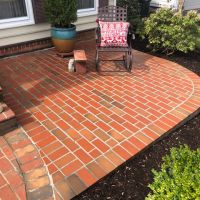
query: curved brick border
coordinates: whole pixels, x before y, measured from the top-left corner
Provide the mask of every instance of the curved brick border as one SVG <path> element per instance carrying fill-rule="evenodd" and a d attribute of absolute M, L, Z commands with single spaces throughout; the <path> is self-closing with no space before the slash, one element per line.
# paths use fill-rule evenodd
<path fill-rule="evenodd" d="M 4 200 L 11 199 L 15 199 L 26 200 L 26 196 L 25 185 L 24 183 L 22 174 L 15 156 L 12 151 L 12 150 L 9 145 L 3 137 L 4 136 L 0 136 L 0 189 L 0 199 Z"/>
<path fill-rule="evenodd" d="M 27 200 L 28 199 L 29 200 L 44 199 L 42 200 L 49 199 L 53 199 L 53 191 L 52 187 L 50 183 L 50 179 L 48 173 L 48 172 L 36 148 L 31 142 L 29 138 L 26 135 L 21 128 L 20 128 L 8 133 L 4 136 L 4 137 L 10 146 L 15 156 L 20 168 L 21 172 L 23 176 L 26 189 Z"/>

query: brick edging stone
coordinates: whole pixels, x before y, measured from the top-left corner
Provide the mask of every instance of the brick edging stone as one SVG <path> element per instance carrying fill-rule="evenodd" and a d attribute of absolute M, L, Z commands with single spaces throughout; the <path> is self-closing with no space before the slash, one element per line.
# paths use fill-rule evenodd
<path fill-rule="evenodd" d="M 26 193 L 27 197 L 28 200 L 33 200 L 38 199 L 47 200 L 54 199 L 54 195 L 50 177 L 49 176 L 48 171 L 40 155 L 35 146 L 21 128 L 19 128 L 15 130 L 4 135 L 5 140 L 7 141 L 13 152 L 15 156 L 21 170 L 21 172 L 23 176 L 26 189 Z"/>

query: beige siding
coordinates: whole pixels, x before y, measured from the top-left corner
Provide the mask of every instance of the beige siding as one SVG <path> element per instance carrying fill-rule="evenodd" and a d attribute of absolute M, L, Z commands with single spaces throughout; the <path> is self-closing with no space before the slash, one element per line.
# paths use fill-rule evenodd
<path fill-rule="evenodd" d="M 2 46 L 24 42 L 32 40 L 36 40 L 38 39 L 50 37 L 50 26 L 48 23 L 44 23 L 42 24 L 38 24 L 27 26 L 14 28 L 1 30 L 0 33 L 0 46 Z M 95 28 L 96 26 L 96 22 L 95 22 L 97 17 L 95 14 L 94 16 L 90 16 L 84 17 L 79 18 L 77 22 L 76 23 L 77 27 L 77 31 L 80 31 Z"/>
<path fill-rule="evenodd" d="M 50 37 L 50 26 L 48 23 L 44 23 L 42 24 L 38 24 L 27 26 L 14 28 L 8 29 L 0 30 L 0 46 L 4 46 L 28 41 L 33 40 Z M 96 27 L 96 21 L 97 17 L 96 15 L 92 15 L 92 16 L 79 17 L 78 21 L 76 23 L 77 27 L 77 31 L 81 31 L 91 29 Z M 114 0 L 109 0 L 109 4 L 112 5 L 114 5 L 116 1 Z"/>
<path fill-rule="evenodd" d="M 169 0 L 171 1 L 167 0 L 151 0 L 151 1 L 150 5 L 154 7 L 163 7 L 177 9 L 178 7 L 178 1 L 180 0 Z"/>
<path fill-rule="evenodd" d="M 171 0 L 172 1 L 164 0 L 151 0 L 151 6 L 160 7 L 170 7 L 176 4 L 175 2 L 177 1 L 173 0 L 175 1 Z M 184 10 L 187 10 L 200 9 L 200 0 L 185 0 L 184 3 Z M 184 0 L 177 0 L 178 3 L 182 5 L 183 1 Z"/>
<path fill-rule="evenodd" d="M 151 2 L 151 6 L 160 7 L 168 7 L 169 5 L 169 4 L 168 0 L 152 0 Z"/>
<path fill-rule="evenodd" d="M 184 10 L 185 10 L 200 9 L 200 0 L 185 0 L 184 5 Z"/>
<path fill-rule="evenodd" d="M 46 24 L 40 24 L 28 26 L 22 27 L 13 28 L 9 29 L 5 29 L 0 31 L 0 46 L 4 46 L 8 45 L 13 44 L 24 42 L 32 40 L 36 40 L 41 38 L 45 38 L 50 36 L 50 25 L 45 23 Z"/>

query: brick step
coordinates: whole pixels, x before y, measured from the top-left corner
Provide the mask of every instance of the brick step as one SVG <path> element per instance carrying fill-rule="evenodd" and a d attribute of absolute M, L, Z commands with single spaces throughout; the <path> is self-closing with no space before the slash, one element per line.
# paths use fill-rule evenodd
<path fill-rule="evenodd" d="M 4 134 L 17 128 L 17 123 L 15 113 L 4 103 L 2 104 L 4 112 L 0 113 L 0 136 L 4 135 Z"/>
<path fill-rule="evenodd" d="M 36 200 L 40 199 L 45 200 L 54 200 L 53 195 L 53 189 L 51 183 L 51 178 L 48 172 L 47 168 L 44 164 L 39 152 L 35 146 L 31 141 L 24 131 L 20 127 L 16 129 L 7 133 L 3 138 L 6 142 L 0 142 L 0 151 L 1 149 L 1 145 L 4 144 L 9 145 L 9 156 L 11 151 L 17 165 L 14 176 L 9 179 L 7 179 L 7 183 L 12 190 L 14 196 L 19 196 L 21 200 Z M 1 158 L 0 166 L 0 170 L 7 168 L 9 163 L 6 166 L 4 161 L 3 163 Z M 10 196 L 5 192 L 5 196 Z M 9 159 L 10 164 L 13 160 Z M 0 184 L 2 180 L 0 175 Z M 23 181 L 23 186 L 21 189 L 22 183 Z M 8 178 L 7 174 L 5 177 Z M 16 185 L 19 186 L 17 189 Z M 12 199 L 17 199 L 13 197 Z M 21 180 L 21 183 L 18 182 Z M 1 187 L 0 193 L 2 189 Z M 1 200 L 1 195 L 0 198 Z"/>
<path fill-rule="evenodd" d="M 75 69 L 77 74 L 83 74 L 87 72 L 87 58 L 84 50 L 74 50 L 74 55 L 75 65 Z"/>

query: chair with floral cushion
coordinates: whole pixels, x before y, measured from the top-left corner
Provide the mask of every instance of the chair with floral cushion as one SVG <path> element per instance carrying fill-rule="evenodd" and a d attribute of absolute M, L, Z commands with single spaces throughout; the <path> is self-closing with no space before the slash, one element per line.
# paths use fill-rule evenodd
<path fill-rule="evenodd" d="M 127 8 L 123 8 L 118 6 L 108 6 L 100 8 L 99 7 L 98 13 L 98 17 L 97 24 L 98 22 L 98 27 L 96 30 L 96 44 L 97 42 L 96 49 L 96 68 L 99 73 L 100 69 L 100 64 L 99 66 L 100 61 L 109 61 L 107 60 L 100 60 L 99 55 L 102 52 L 120 52 L 124 53 L 123 58 L 124 63 L 127 70 L 131 72 L 132 66 L 132 52 L 131 41 L 134 37 L 135 36 L 130 33 L 130 25 L 127 21 L 126 23 L 127 17 Z"/>

